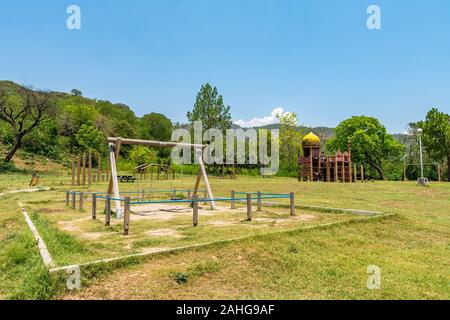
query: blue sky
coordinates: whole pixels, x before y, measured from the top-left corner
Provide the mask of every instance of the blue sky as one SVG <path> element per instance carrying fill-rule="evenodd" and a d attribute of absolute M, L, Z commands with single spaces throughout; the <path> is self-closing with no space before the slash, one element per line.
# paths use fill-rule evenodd
<path fill-rule="evenodd" d="M 7 79 L 39 88 L 66 91 L 76 88 L 81 90 L 85 96 L 126 103 L 139 115 L 151 112 L 162 112 L 174 121 L 186 122 L 186 113 L 193 105 L 196 94 L 202 84 L 209 82 L 216 86 L 231 107 L 233 120 L 269 117 L 275 107 L 296 112 L 303 124 L 315 126 L 333 126 L 353 115 L 368 115 L 378 117 L 391 132 L 403 132 L 408 122 L 422 119 L 433 105 L 446 112 L 450 112 L 450 1 L 444 0 L 370 0 L 323 1 L 319 0 L 171 0 L 74 0 L 70 1 L 0 0 L 0 34 L 2 41 L 0 53 L 0 79 Z M 380 5 L 382 15 L 382 30 L 370 30 L 366 27 L 367 7 L 372 4 Z M 82 30 L 66 29 L 66 8 L 71 4 L 80 5 Z"/>

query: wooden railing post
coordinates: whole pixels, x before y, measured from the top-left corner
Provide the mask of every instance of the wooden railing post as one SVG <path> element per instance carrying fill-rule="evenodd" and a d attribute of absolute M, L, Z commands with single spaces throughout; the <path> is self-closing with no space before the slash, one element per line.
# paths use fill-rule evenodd
<path fill-rule="evenodd" d="M 235 197 L 235 192 L 233 189 L 231 192 L 231 209 L 235 209 L 235 199 L 234 201 Z"/>
<path fill-rule="evenodd" d="M 261 198 L 262 194 L 259 190 L 257 193 L 257 212 L 261 212 L 262 210 L 262 200 Z"/>
<path fill-rule="evenodd" d="M 130 223 L 130 197 L 125 197 L 124 210 L 124 234 L 126 237 L 129 233 Z"/>
<path fill-rule="evenodd" d="M 198 195 L 193 195 L 192 199 L 193 201 L 193 226 L 196 227 L 198 226 L 198 207 L 199 209 L 198 202 Z"/>
<path fill-rule="evenodd" d="M 74 190 L 72 193 L 72 209 L 76 209 L 76 193 Z"/>
<path fill-rule="evenodd" d="M 80 192 L 79 199 L 79 210 L 82 211 L 84 210 L 84 192 Z"/>
<path fill-rule="evenodd" d="M 247 194 L 247 221 L 252 221 L 252 201 L 251 194 Z"/>
<path fill-rule="evenodd" d="M 108 195 L 106 196 L 105 205 L 105 226 L 110 226 L 111 218 L 111 200 L 110 195 Z"/>
<path fill-rule="evenodd" d="M 70 206 L 69 205 L 70 192 L 68 191 L 66 191 L 66 206 Z"/>
<path fill-rule="evenodd" d="M 97 195 L 98 194 L 94 193 L 92 195 L 92 219 L 95 220 L 96 220 L 97 203 Z"/>
<path fill-rule="evenodd" d="M 290 195 L 290 215 L 292 216 L 296 216 L 295 207 L 295 196 L 294 192 L 291 192 Z"/>

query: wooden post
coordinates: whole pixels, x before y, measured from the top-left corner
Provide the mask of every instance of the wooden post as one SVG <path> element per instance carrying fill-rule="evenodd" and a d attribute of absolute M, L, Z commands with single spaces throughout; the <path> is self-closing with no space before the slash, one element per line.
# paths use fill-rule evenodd
<path fill-rule="evenodd" d="M 66 191 L 66 206 L 70 205 L 69 204 L 69 191 Z"/>
<path fill-rule="evenodd" d="M 357 182 L 357 169 L 356 164 L 353 164 L 353 170 L 354 178 L 354 182 Z"/>
<path fill-rule="evenodd" d="M 351 184 L 352 180 L 352 168 L 351 151 L 350 144 L 348 144 L 348 160 L 349 176 L 349 181 Z"/>
<path fill-rule="evenodd" d="M 72 193 L 72 209 L 76 209 L 76 193 L 74 190 Z"/>
<path fill-rule="evenodd" d="M 97 182 L 100 183 L 101 177 L 102 176 L 101 169 L 101 157 L 99 153 L 98 155 L 98 165 L 97 172 L 98 170 L 97 175 Z"/>
<path fill-rule="evenodd" d="M 121 145 L 121 139 L 119 138 L 114 146 L 111 142 L 109 145 L 110 160 L 111 172 L 109 184 L 107 193 L 111 195 L 114 190 L 114 198 L 120 198 L 119 190 L 117 174 L 116 166 L 116 162 L 119 156 L 120 149 Z M 122 217 L 121 204 L 119 200 L 116 200 L 115 202 L 116 210 L 116 214 L 118 218 Z"/>
<path fill-rule="evenodd" d="M 198 226 L 198 195 L 194 195 L 192 199 L 193 201 L 193 226 L 196 227 Z"/>
<path fill-rule="evenodd" d="M 129 233 L 130 223 L 130 197 L 125 197 L 124 210 L 124 234 L 126 237 Z"/>
<path fill-rule="evenodd" d="M 406 177 L 407 167 L 405 162 L 403 165 L 403 172 L 404 178 L 403 176 L 403 181 L 407 181 L 407 175 Z"/>
<path fill-rule="evenodd" d="M 231 209 L 235 209 L 235 199 L 234 201 L 235 197 L 235 192 L 233 189 L 231 192 Z"/>
<path fill-rule="evenodd" d="M 331 180 L 330 174 L 331 175 L 330 169 L 330 165 L 327 157 L 326 159 L 326 178 L 327 182 L 330 182 Z"/>
<path fill-rule="evenodd" d="M 95 220 L 96 220 L 97 203 L 97 195 L 98 194 L 94 193 L 92 195 L 92 219 Z"/>
<path fill-rule="evenodd" d="M 81 178 L 81 160 L 79 156 L 77 158 L 77 186 L 80 186 L 81 181 L 80 176 Z"/>
<path fill-rule="evenodd" d="M 107 181 L 105 182 L 109 182 L 110 180 L 110 159 L 108 156 L 106 166 L 106 175 L 104 177 L 106 178 L 103 178 Z"/>
<path fill-rule="evenodd" d="M 437 165 L 438 180 L 438 182 L 441 182 L 441 170 L 439 162 Z"/>
<path fill-rule="evenodd" d="M 111 218 L 111 202 L 110 195 L 108 195 L 106 196 L 105 205 L 105 226 L 110 226 Z"/>
<path fill-rule="evenodd" d="M 79 195 L 79 210 L 82 211 L 84 210 L 84 192 L 80 192 Z"/>
<path fill-rule="evenodd" d="M 215 201 L 213 201 L 214 197 L 212 193 L 209 181 L 204 164 L 202 155 L 200 155 L 198 159 L 198 160 L 203 178 L 205 184 L 209 199 L 211 199 L 211 209 L 215 210 L 217 209 L 216 206 Z"/>
<path fill-rule="evenodd" d="M 88 159 L 88 186 L 90 187 L 92 183 L 92 154 L 93 153 L 89 152 Z"/>
<path fill-rule="evenodd" d="M 338 164 L 337 155 L 335 155 L 334 160 L 334 182 L 338 182 Z"/>
<path fill-rule="evenodd" d="M 72 169 L 72 173 L 71 171 L 72 179 L 72 185 L 75 185 L 75 173 L 76 169 L 75 164 L 75 159 L 72 158 L 72 163 L 71 161 L 72 167 L 71 165 Z"/>
<path fill-rule="evenodd" d="M 252 203 L 251 194 L 247 194 L 247 221 L 252 221 Z"/>
<path fill-rule="evenodd" d="M 342 182 L 344 183 L 346 182 L 345 165 L 345 156 L 343 152 L 342 155 L 342 160 L 341 162 L 342 166 L 341 170 Z"/>
<path fill-rule="evenodd" d="M 262 200 L 261 198 L 262 194 L 259 190 L 257 193 L 257 212 L 261 212 L 262 210 Z"/>
<path fill-rule="evenodd" d="M 360 166 L 360 167 L 361 182 L 364 182 L 365 178 L 364 180 L 364 168 L 362 163 Z"/>
<path fill-rule="evenodd" d="M 197 175 L 196 180 L 194 187 L 194 193 L 192 194 L 197 195 L 198 193 L 198 189 L 200 184 L 202 172 L 200 168 L 199 171 Z"/>
<path fill-rule="evenodd" d="M 144 188 L 141 192 L 141 200 L 144 201 L 145 197 L 145 192 Z"/>
<path fill-rule="evenodd" d="M 294 192 L 291 192 L 290 195 L 290 215 L 292 216 L 296 216 L 295 207 L 295 196 Z"/>
<path fill-rule="evenodd" d="M 86 156 L 87 155 L 83 154 L 82 159 L 82 185 L 85 186 L 86 182 Z"/>

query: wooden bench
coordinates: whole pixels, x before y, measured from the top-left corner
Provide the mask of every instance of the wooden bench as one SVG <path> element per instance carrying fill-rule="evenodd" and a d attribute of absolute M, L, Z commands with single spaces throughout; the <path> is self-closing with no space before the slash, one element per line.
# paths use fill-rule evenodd
<path fill-rule="evenodd" d="M 125 182 L 129 183 L 127 182 L 135 182 L 136 180 L 137 179 L 132 176 L 117 176 L 118 180 L 122 183 Z"/>

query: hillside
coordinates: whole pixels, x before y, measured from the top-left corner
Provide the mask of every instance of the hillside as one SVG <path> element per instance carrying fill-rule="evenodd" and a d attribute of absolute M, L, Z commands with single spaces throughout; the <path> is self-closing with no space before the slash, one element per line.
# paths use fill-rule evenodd
<path fill-rule="evenodd" d="M 63 159 L 70 154 L 76 154 L 91 149 L 104 153 L 106 149 L 105 138 L 110 135 L 128 138 L 152 138 L 160 140 L 166 140 L 170 139 L 172 124 L 164 115 L 153 113 L 145 115 L 141 118 L 137 117 L 130 107 L 122 103 L 115 103 L 105 100 L 94 99 L 83 97 L 81 92 L 73 91 L 76 94 L 50 91 L 46 91 L 49 95 L 54 107 L 52 116 L 25 136 L 21 147 L 23 151 L 47 157 L 53 159 Z M 0 81 L 0 92 L 5 93 L 8 98 L 20 99 L 20 93 L 32 88 L 25 87 L 10 81 Z M 0 121 L 0 144 L 7 146 L 13 145 L 14 137 L 11 126 L 4 121 Z"/>

